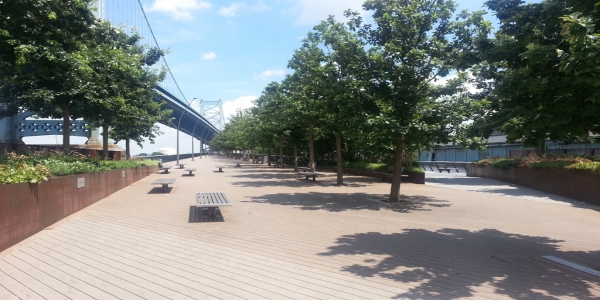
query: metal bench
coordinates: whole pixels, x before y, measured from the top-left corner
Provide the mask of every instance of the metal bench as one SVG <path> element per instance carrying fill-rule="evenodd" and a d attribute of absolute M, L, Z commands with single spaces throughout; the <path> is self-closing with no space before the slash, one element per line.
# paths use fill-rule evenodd
<path fill-rule="evenodd" d="M 387 173 L 379 172 L 375 173 L 377 174 L 381 176 L 382 176 L 382 181 L 384 181 L 387 179 L 385 178 L 393 179 L 394 166 L 390 166 Z M 401 177 L 407 177 L 409 176 L 405 174 L 401 174 Z"/>
<path fill-rule="evenodd" d="M 189 172 L 189 176 L 192 176 L 193 175 L 193 171 L 194 171 L 198 170 L 195 168 L 184 168 L 186 169 L 184 170 Z"/>
<path fill-rule="evenodd" d="M 173 167 L 169 165 L 165 165 L 161 162 L 159 162 L 159 169 L 164 171 L 165 174 L 168 174 L 169 173 L 169 169 Z"/>
<path fill-rule="evenodd" d="M 317 181 L 314 179 L 319 176 L 320 176 L 320 174 L 311 172 L 302 172 L 304 173 L 299 173 L 301 176 L 306 177 L 307 181 L 309 178 L 310 177 L 312 177 L 313 181 Z"/>
<path fill-rule="evenodd" d="M 225 166 L 216 166 L 214 167 L 218 168 L 218 172 L 223 172 L 223 170 L 222 169 L 227 167 Z"/>
<path fill-rule="evenodd" d="M 436 166 L 439 172 L 442 173 L 443 171 L 447 171 L 449 174 L 451 169 L 446 166 L 446 164 L 436 164 Z"/>
<path fill-rule="evenodd" d="M 160 179 L 156 179 L 153 183 L 152 181 L 153 186 L 154 184 L 158 184 L 162 185 L 162 188 L 164 192 L 168 191 L 168 185 L 170 184 L 174 184 L 176 180 L 176 178 L 158 178 Z"/>
<path fill-rule="evenodd" d="M 200 207 L 200 208 L 208 210 L 208 217 L 215 217 L 220 206 L 232 206 L 232 204 L 223 192 L 201 192 L 196 194 L 196 207 Z M 202 217 L 202 211 L 201 214 Z"/>

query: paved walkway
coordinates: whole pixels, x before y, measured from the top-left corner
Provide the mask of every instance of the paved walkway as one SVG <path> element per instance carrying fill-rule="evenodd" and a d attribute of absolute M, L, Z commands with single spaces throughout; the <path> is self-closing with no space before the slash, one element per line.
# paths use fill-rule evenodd
<path fill-rule="evenodd" d="M 552 256 L 594 269 L 600 269 L 600 213 L 596 208 L 564 203 L 555 199 L 536 201 L 516 197 L 525 190 L 511 187 L 510 197 L 500 188 L 484 193 L 458 189 L 452 179 L 430 178 L 431 185 L 402 184 L 403 203 L 393 204 L 382 202 L 391 187 L 379 179 L 348 176 L 344 187 L 335 186 L 335 174 L 327 173 L 315 182 L 301 178 L 290 170 L 250 164 L 234 169 L 233 160 L 212 157 L 185 161 L 198 169 L 195 176 L 186 176 L 185 170 L 173 169 L 171 173 L 152 175 L 67 218 L 0 254 L 0 299 L 396 299 L 600 299 L 600 278 L 542 258 Z M 225 222 L 195 222 L 194 192 L 224 191 L 235 205 L 221 209 Z M 169 193 L 158 193 L 159 188 L 150 184 L 155 178 L 178 178 Z M 231 165 L 219 174 L 214 165 Z M 469 184 L 481 188 L 484 184 Z"/>

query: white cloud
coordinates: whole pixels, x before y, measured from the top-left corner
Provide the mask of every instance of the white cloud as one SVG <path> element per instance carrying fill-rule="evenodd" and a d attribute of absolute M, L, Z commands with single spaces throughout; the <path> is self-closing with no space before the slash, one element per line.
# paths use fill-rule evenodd
<path fill-rule="evenodd" d="M 264 2 L 260 1 L 257 4 L 253 5 L 248 5 L 244 3 L 232 3 L 230 6 L 226 7 L 222 7 L 218 12 L 220 15 L 227 16 L 231 17 L 237 15 L 241 12 L 258 12 L 267 10 L 269 8 Z"/>
<path fill-rule="evenodd" d="M 227 7 L 223 7 L 217 12 L 220 14 L 224 16 L 235 16 L 237 13 L 242 7 L 242 5 L 241 4 L 233 3 L 229 6 Z"/>
<path fill-rule="evenodd" d="M 296 22 L 299 25 L 316 25 L 321 21 L 326 19 L 330 15 L 334 15 L 340 21 L 343 17 L 343 12 L 348 9 L 356 11 L 362 11 L 362 4 L 365 0 L 299 0 L 300 8 L 300 14 Z"/>
<path fill-rule="evenodd" d="M 205 60 L 211 60 L 216 58 L 217 57 L 216 53 L 215 53 L 211 51 L 207 53 L 204 53 L 202 54 L 202 58 Z"/>
<path fill-rule="evenodd" d="M 285 75 L 285 71 L 281 69 L 272 69 L 264 71 L 257 75 L 258 77 L 259 78 L 263 80 L 268 80 L 274 77 L 278 77 L 283 76 Z"/>
<path fill-rule="evenodd" d="M 158 11 L 165 12 L 177 19 L 182 19 L 187 20 L 193 18 L 191 12 L 191 11 L 195 10 L 206 9 L 210 8 L 211 4 L 207 2 L 200 0 L 155 0 L 153 4 L 148 8 L 148 11 Z"/>
<path fill-rule="evenodd" d="M 258 98 L 255 96 L 243 96 L 233 100 L 224 102 L 222 106 L 223 110 L 223 114 L 227 123 L 229 120 L 231 115 L 235 115 L 236 111 L 249 108 L 254 106 L 253 101 Z"/>

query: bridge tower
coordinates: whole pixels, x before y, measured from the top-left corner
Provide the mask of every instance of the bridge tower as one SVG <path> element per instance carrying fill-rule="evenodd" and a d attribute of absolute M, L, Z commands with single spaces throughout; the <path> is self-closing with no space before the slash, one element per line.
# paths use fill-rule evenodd
<path fill-rule="evenodd" d="M 220 131 L 224 129 L 225 124 L 222 106 L 222 100 L 214 101 L 208 101 L 202 100 L 200 104 L 200 114 L 214 126 Z"/>

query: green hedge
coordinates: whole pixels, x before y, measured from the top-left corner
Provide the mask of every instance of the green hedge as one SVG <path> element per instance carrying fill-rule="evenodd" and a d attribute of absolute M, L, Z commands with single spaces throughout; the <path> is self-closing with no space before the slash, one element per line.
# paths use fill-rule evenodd
<path fill-rule="evenodd" d="M 20 183 L 22 182 L 37 183 L 41 181 L 46 180 L 52 176 L 62 176 L 106 171 L 115 169 L 136 168 L 142 166 L 158 165 L 158 161 L 148 160 L 132 160 L 106 161 L 90 158 L 76 153 L 69 155 L 58 153 L 45 154 L 41 153 L 33 153 L 26 155 L 17 155 L 13 153 L 8 154 L 0 157 L 0 184 Z"/>
<path fill-rule="evenodd" d="M 490 158 L 478 161 L 475 165 L 491 165 L 495 168 L 505 170 L 512 166 L 519 167 L 547 168 L 556 169 L 566 169 L 591 171 L 589 172 L 600 174 L 600 157 L 591 157 L 567 155 L 560 155 L 552 156 L 548 155 L 540 157 L 534 155 L 519 159 L 499 158 Z"/>

